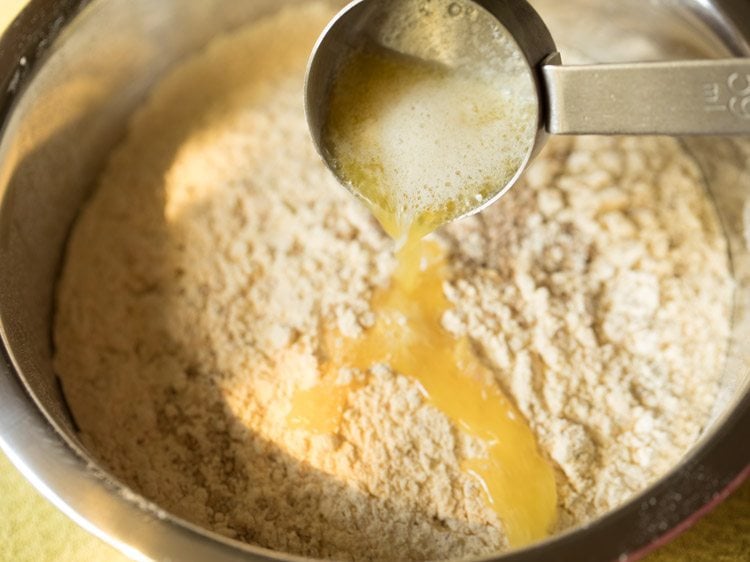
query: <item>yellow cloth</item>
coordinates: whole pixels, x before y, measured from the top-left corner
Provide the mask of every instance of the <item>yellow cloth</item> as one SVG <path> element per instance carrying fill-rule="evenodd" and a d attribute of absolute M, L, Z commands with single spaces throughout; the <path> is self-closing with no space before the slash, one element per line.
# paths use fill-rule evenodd
<path fill-rule="evenodd" d="M 127 558 L 80 528 L 39 495 L 0 453 L 0 503 L 2 515 L 0 519 L 0 562 L 125 562 Z M 750 482 L 747 482 L 735 495 L 674 542 L 647 558 L 645 562 L 748 562 L 750 558 Z M 0 0 L 0 31 L 9 23 L 25 0 Z"/>
<path fill-rule="evenodd" d="M 2 453 L 0 453 L 0 502 L 2 514 L 0 521 L 0 562 L 127 562 L 126 558 L 115 550 L 80 528 L 48 502 L 19 474 Z"/>

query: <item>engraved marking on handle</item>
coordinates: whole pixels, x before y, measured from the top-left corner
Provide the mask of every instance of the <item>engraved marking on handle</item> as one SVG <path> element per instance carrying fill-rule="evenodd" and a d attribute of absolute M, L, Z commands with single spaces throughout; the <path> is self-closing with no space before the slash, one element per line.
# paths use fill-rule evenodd
<path fill-rule="evenodd" d="M 733 72 L 727 79 L 725 84 L 717 82 L 708 82 L 703 84 L 704 111 L 708 112 L 730 112 L 738 118 L 750 120 L 750 74 L 741 74 L 738 72 Z"/>

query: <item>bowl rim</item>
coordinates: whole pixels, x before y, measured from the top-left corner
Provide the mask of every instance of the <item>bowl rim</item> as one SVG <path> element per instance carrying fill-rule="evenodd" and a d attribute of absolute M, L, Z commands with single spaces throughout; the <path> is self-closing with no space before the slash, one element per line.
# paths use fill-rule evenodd
<path fill-rule="evenodd" d="M 226 538 L 171 515 L 127 488 L 106 473 L 57 427 L 26 386 L 0 326 L 0 448 L 23 475 L 40 493 L 80 526 L 135 560 L 184 559 L 225 561 L 256 560 L 263 561 L 284 560 L 301 561 L 310 559 L 273 551 Z M 599 562 L 604 560 L 635 561 L 674 538 L 711 510 L 750 476 L 750 448 L 736 445 L 750 442 L 750 389 L 746 391 L 723 421 L 671 471 L 651 486 L 618 508 L 589 523 L 550 537 L 526 548 L 476 560 L 511 562 L 541 562 L 553 558 L 560 561 Z M 43 65 L 48 48 L 58 36 L 94 0 L 31 0 L 0 38 L 0 142 L 5 138 L 15 105 L 37 69 Z M 655 514 L 667 518 L 655 524 Z M 732 35 L 725 29 L 719 36 L 725 38 Z"/>

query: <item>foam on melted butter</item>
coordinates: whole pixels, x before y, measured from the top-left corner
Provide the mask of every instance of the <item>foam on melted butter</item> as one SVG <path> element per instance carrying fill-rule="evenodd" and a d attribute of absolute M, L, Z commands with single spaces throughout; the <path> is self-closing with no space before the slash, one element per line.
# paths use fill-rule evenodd
<path fill-rule="evenodd" d="M 330 153 L 335 170 L 353 191 L 364 199 L 393 236 L 415 228 L 425 233 L 480 206 L 491 199 L 509 183 L 522 165 L 534 139 L 537 109 L 534 98 L 523 86 L 525 77 L 514 73 L 477 75 L 404 55 L 382 48 L 372 48 L 357 53 L 341 70 L 333 87 L 327 123 L 323 131 L 323 148 Z"/>
<path fill-rule="evenodd" d="M 450 305 L 442 291 L 447 267 L 443 249 L 436 242 L 418 241 L 406 245 L 399 254 L 399 264 L 389 287 L 375 294 L 372 305 L 376 315 L 376 324 L 358 339 L 347 339 L 332 331 L 325 337 L 327 361 L 323 366 L 321 382 L 311 389 L 298 391 L 294 397 L 290 424 L 317 433 L 336 433 L 345 410 L 349 393 L 359 385 L 336 385 L 337 373 L 340 369 L 357 369 L 365 372 L 378 363 L 388 364 L 397 372 L 413 378 L 419 385 L 425 400 L 447 415 L 462 431 L 485 442 L 489 453 L 487 458 L 466 458 L 462 468 L 477 478 L 485 492 L 487 500 L 502 522 L 512 547 L 520 546 L 545 537 L 555 520 L 557 501 L 555 482 L 551 466 L 538 450 L 534 435 L 521 414 L 493 381 L 493 375 L 474 354 L 467 338 L 456 339 L 442 327 L 441 318 Z"/>

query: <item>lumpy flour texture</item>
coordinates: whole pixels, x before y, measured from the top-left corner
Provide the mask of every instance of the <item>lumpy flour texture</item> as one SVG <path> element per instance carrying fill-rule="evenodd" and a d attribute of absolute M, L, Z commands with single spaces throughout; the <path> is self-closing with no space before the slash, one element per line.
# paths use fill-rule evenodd
<path fill-rule="evenodd" d="M 460 467 L 477 449 L 442 413 L 424 402 L 417 383 L 381 364 L 364 373 L 342 373 L 342 383 L 359 376 L 364 383 L 351 393 L 338 433 L 316 436 L 286 423 L 295 389 L 314 386 L 321 373 L 321 326 L 335 326 L 345 337 L 356 337 L 373 325 L 372 294 L 388 283 L 394 266 L 393 245 L 362 206 L 334 181 L 311 147 L 303 113 L 302 92 L 305 63 L 315 39 L 332 14 L 323 4 L 307 3 L 220 40 L 173 72 L 134 117 L 126 141 L 116 150 L 73 231 L 60 284 L 55 328 L 56 366 L 83 440 L 100 462 L 135 491 L 181 517 L 239 540 L 297 554 L 346 560 L 379 560 L 452 558 L 491 553 L 506 547 L 505 532 L 474 481 Z M 674 140 L 647 138 L 556 138 L 518 185 L 481 215 L 450 225 L 434 236 L 449 252 L 450 273 L 444 290 L 453 307 L 443 320 L 446 330 L 468 338 L 531 425 L 556 471 L 559 499 L 558 529 L 586 521 L 622 503 L 672 467 L 696 440 L 713 406 L 728 333 L 732 287 L 724 239 L 701 183 L 699 171 Z"/>

